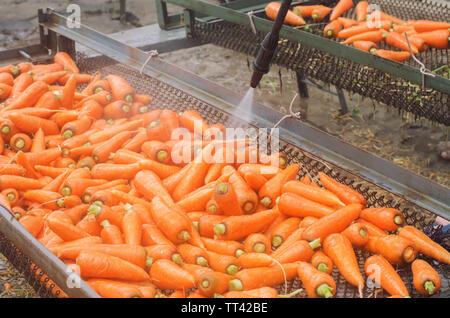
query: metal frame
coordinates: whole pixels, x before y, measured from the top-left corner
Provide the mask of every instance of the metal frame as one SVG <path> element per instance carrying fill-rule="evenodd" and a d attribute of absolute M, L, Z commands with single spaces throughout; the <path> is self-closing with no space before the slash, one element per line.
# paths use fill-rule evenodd
<path fill-rule="evenodd" d="M 385 59 L 370 53 L 359 50 L 332 40 L 290 27 L 285 25 L 281 28 L 280 37 L 314 48 L 338 57 L 346 58 L 363 65 L 374 68 L 409 81 L 412 83 L 422 85 L 422 74 L 418 68 Z M 199 14 L 204 16 L 213 17 L 237 24 L 249 26 L 251 25 L 247 14 L 243 12 L 245 10 L 238 10 L 228 7 L 215 5 L 199 0 L 166 0 L 164 1 L 194 11 L 196 18 L 200 18 Z M 431 88 L 445 93 L 450 95 L 450 80 L 437 74 L 435 77 L 425 76 L 424 85 L 427 88 Z M 254 16 L 253 22 L 257 31 L 268 32 L 272 29 L 273 21 Z M 267 3 L 269 1 L 258 1 Z"/>
<path fill-rule="evenodd" d="M 361 149 L 357 148 L 303 122 L 291 119 L 283 121 L 280 127 L 280 135 L 291 143 L 327 161 L 334 163 L 350 172 L 403 197 L 407 197 L 409 201 L 447 219 L 450 219 L 450 189 L 445 187 Z M 143 73 L 189 93 L 194 96 L 228 113 L 241 118 L 250 118 L 249 123 L 255 126 L 264 128 L 271 127 L 277 122 L 282 115 L 278 112 L 270 108 L 254 102 L 250 113 L 238 107 L 242 96 L 185 70 L 154 57 L 143 69 Z M 140 70 L 147 59 L 147 54 L 139 49 L 128 46 L 88 27 L 83 25 L 78 29 L 71 29 L 66 26 L 66 17 L 49 9 L 46 13 L 41 12 L 41 26 L 51 31 L 75 41 L 136 70 Z"/>

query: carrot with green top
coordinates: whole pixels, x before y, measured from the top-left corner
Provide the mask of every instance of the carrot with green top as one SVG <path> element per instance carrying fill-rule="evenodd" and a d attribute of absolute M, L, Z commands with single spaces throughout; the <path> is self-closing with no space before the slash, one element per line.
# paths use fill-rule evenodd
<path fill-rule="evenodd" d="M 213 270 L 227 274 L 231 275 L 235 275 L 238 272 L 239 268 L 239 264 L 237 258 L 233 256 L 228 255 L 224 255 L 209 251 L 206 251 L 208 262 L 209 260 L 209 265 Z"/>
<path fill-rule="evenodd" d="M 198 222 L 197 223 L 197 227 L 199 234 L 203 237 L 210 238 L 214 238 L 215 234 L 214 227 L 215 229 L 216 224 L 218 224 L 223 221 L 227 217 L 223 215 L 214 215 L 208 214 L 210 215 L 205 215 L 199 218 Z"/>
<path fill-rule="evenodd" d="M 390 208 L 366 208 L 361 211 L 360 217 L 365 220 L 375 225 L 383 230 L 392 231 L 396 231 L 400 226 L 404 225 L 405 221 L 404 216 L 402 212 L 396 209 Z"/>
<path fill-rule="evenodd" d="M 89 96 L 93 94 L 94 92 L 94 85 L 95 85 L 97 81 L 101 80 L 101 75 L 100 73 L 96 73 L 92 78 L 91 80 L 81 92 L 84 95 L 89 95 Z"/>
<path fill-rule="evenodd" d="M 14 150 L 18 152 L 19 151 L 27 152 L 31 149 L 32 142 L 31 138 L 26 134 L 22 133 L 17 133 L 11 137 L 9 144 L 13 149 Z"/>
<path fill-rule="evenodd" d="M 292 243 L 276 250 L 272 253 L 270 255 L 276 260 L 280 263 L 284 264 L 285 263 L 290 263 L 298 261 L 305 261 L 309 262 L 311 258 L 314 253 L 314 249 L 318 248 L 320 245 L 320 239 L 317 239 L 311 242 L 308 242 L 304 240 L 299 240 Z"/>
<path fill-rule="evenodd" d="M 374 50 L 374 54 L 381 57 L 392 60 L 398 62 L 402 62 L 409 59 L 411 56 L 410 52 L 405 51 L 395 51 L 389 50 L 379 49 L 375 51 Z"/>
<path fill-rule="evenodd" d="M 90 236 L 90 235 L 81 229 L 75 226 L 69 217 L 70 222 L 59 217 L 50 215 L 47 219 L 47 223 L 50 229 L 54 232 L 65 241 L 71 241 L 79 239 Z"/>
<path fill-rule="evenodd" d="M 355 7 L 356 20 L 359 22 L 367 21 L 365 20 L 367 19 L 369 12 L 369 3 L 366 1 L 361 1 L 357 3 Z"/>
<path fill-rule="evenodd" d="M 29 190 L 25 192 L 24 192 L 23 196 L 25 199 L 37 202 L 43 205 L 44 207 L 49 208 L 53 210 L 58 209 L 58 206 L 56 201 L 61 198 L 62 198 L 62 195 L 56 192 L 48 191 L 46 190 L 37 189 L 33 190 Z"/>
<path fill-rule="evenodd" d="M 360 223 L 354 223 L 350 225 L 343 231 L 342 230 L 342 234 L 348 238 L 354 247 L 358 247 L 361 248 L 365 246 L 369 239 L 369 234 L 367 229 L 366 226 Z"/>
<path fill-rule="evenodd" d="M 93 251 L 81 251 L 76 260 L 76 264 L 79 266 L 81 275 L 85 277 L 94 277 L 103 278 L 120 279 L 134 281 L 141 281 L 149 279 L 149 275 L 140 267 L 134 264 L 121 259 L 121 258 Z"/>
<path fill-rule="evenodd" d="M 122 131 L 110 139 L 101 143 L 94 147 L 92 154 L 93 159 L 97 162 L 103 163 L 110 159 L 113 153 L 122 147 L 123 143 L 130 139 L 132 132 L 130 131 Z"/>
<path fill-rule="evenodd" d="M 61 135 L 65 138 L 67 139 L 73 137 L 73 136 L 81 134 L 89 130 L 93 122 L 93 118 L 91 117 L 85 116 L 73 121 L 69 122 L 64 125 L 61 129 Z"/>
<path fill-rule="evenodd" d="M 364 267 L 365 272 L 369 279 L 370 279 L 379 285 L 391 295 L 400 295 L 404 297 L 409 296 L 409 293 L 404 283 L 399 275 L 394 268 L 383 256 L 379 255 L 373 255 L 366 259 Z"/>
<path fill-rule="evenodd" d="M 248 215 L 234 216 L 229 216 L 219 223 L 214 226 L 214 232 L 218 237 L 219 239 L 232 240 L 236 240 L 241 239 L 252 233 L 263 231 L 277 216 L 277 212 L 273 210 L 268 210 Z"/>
<path fill-rule="evenodd" d="M 359 269 L 358 260 L 357 262 L 356 256 L 350 241 L 346 237 L 339 233 L 333 233 L 326 237 L 323 243 L 323 250 L 327 256 L 331 259 L 347 282 L 358 288 L 360 296 L 362 297 L 362 290 L 364 286 L 364 279 Z"/>
<path fill-rule="evenodd" d="M 415 288 L 420 294 L 425 295 L 431 295 L 436 294 L 439 290 L 441 286 L 441 279 L 439 275 L 435 269 L 427 262 L 421 259 L 417 259 L 411 264 L 411 268 L 413 276 L 413 283 Z"/>
<path fill-rule="evenodd" d="M 222 173 L 225 175 L 229 175 L 229 179 L 228 181 L 234 190 L 240 207 L 243 213 L 248 214 L 254 212 L 258 203 L 258 196 L 256 192 L 250 187 L 242 176 L 232 167 L 232 166 L 228 165 L 223 168 Z"/>
<path fill-rule="evenodd" d="M 240 256 L 244 254 L 244 251 L 245 247 L 240 243 L 236 241 L 217 240 L 205 237 L 202 237 L 202 240 L 207 250 L 210 251 L 220 254 L 232 256 L 239 258 Z"/>
<path fill-rule="evenodd" d="M 376 49 L 377 51 L 378 47 L 376 43 L 369 41 L 355 41 L 352 43 L 355 48 L 368 52 L 373 53 Z"/>
<path fill-rule="evenodd" d="M 290 217 L 285 220 L 275 227 L 271 233 L 270 237 L 272 245 L 272 246 L 277 247 L 281 245 L 287 238 L 290 234 L 292 234 L 297 228 L 298 230 L 301 220 L 301 219 L 297 217 Z"/>
<path fill-rule="evenodd" d="M 167 145 L 160 141 L 156 140 L 149 140 L 144 142 L 141 146 L 141 151 L 147 155 L 149 159 L 155 160 L 161 163 L 168 164 L 170 161 L 170 153 L 169 148 Z"/>
<path fill-rule="evenodd" d="M 177 250 L 183 260 L 188 263 L 195 264 L 201 266 L 209 266 L 207 252 L 200 248 L 189 244 L 181 244 L 177 246 Z"/>
<path fill-rule="evenodd" d="M 439 244 L 435 242 L 428 236 L 420 230 L 410 225 L 406 225 L 398 229 L 398 235 L 403 238 L 407 239 L 412 242 L 417 250 L 423 254 L 433 258 L 438 261 L 446 264 L 450 264 L 450 253 L 443 247 Z"/>
<path fill-rule="evenodd" d="M 341 21 L 339 20 L 334 20 L 326 25 L 324 28 L 323 33 L 325 37 L 332 38 L 337 37 L 337 35 L 343 26 Z"/>
<path fill-rule="evenodd" d="M 228 290 L 228 285 L 229 281 L 233 278 L 231 275 L 226 274 L 216 271 L 211 272 L 207 272 L 202 274 L 196 279 L 196 283 L 198 290 L 200 294 L 206 297 L 212 297 L 216 294 L 222 294 Z"/>
<path fill-rule="evenodd" d="M 297 175 L 300 168 L 299 164 L 292 164 L 267 181 L 261 188 L 258 193 L 260 200 L 261 204 L 262 204 L 268 208 L 272 207 L 275 203 L 275 201 L 281 194 L 281 190 L 284 184 L 289 181 L 295 179 Z"/>
<path fill-rule="evenodd" d="M 389 33 L 382 29 L 380 30 L 369 31 L 361 33 L 349 37 L 342 43 L 349 45 L 356 41 L 370 41 L 376 43 L 380 42 L 384 40 L 388 34 Z"/>
<path fill-rule="evenodd" d="M 111 74 L 105 77 L 105 78 L 108 82 L 110 86 L 113 98 L 113 100 L 121 100 L 126 102 L 130 104 L 133 102 L 135 93 L 134 89 L 132 88 L 126 80 L 119 76 L 114 74 Z"/>
<path fill-rule="evenodd" d="M 311 260 L 311 265 L 321 272 L 327 273 L 327 274 L 331 275 L 333 268 L 333 263 L 331 259 L 321 250 L 318 250 L 312 255 Z"/>
<path fill-rule="evenodd" d="M 320 6 L 312 10 L 311 16 L 314 21 L 315 22 L 319 22 L 323 20 L 330 14 L 331 10 L 331 8 L 324 6 Z"/>
<path fill-rule="evenodd" d="M 91 101 L 95 101 L 99 103 L 100 105 L 104 106 L 111 102 L 112 98 L 111 94 L 107 91 L 103 91 L 90 95 L 84 98 L 75 104 L 73 107 L 77 109 L 83 107 L 87 102 Z"/>
<path fill-rule="evenodd" d="M 1 191 L 1 194 L 8 200 L 10 205 L 13 206 L 19 201 L 20 194 L 19 193 L 16 189 L 10 188 L 9 189 L 5 189 Z"/>
<path fill-rule="evenodd" d="M 336 292 L 336 285 L 334 279 L 328 274 L 317 269 L 312 265 L 303 261 L 297 262 L 297 272 L 300 279 L 305 288 L 307 293 L 310 298 L 330 298 L 334 296 Z"/>
<path fill-rule="evenodd" d="M 247 253 L 262 253 L 269 254 L 271 251 L 272 246 L 271 241 L 269 237 L 261 233 L 251 233 L 245 238 L 244 245 L 244 251 Z"/>
<path fill-rule="evenodd" d="M 198 211 L 202 211 L 208 208 L 207 203 L 212 200 L 215 191 L 212 187 L 210 188 L 198 189 L 185 197 L 185 198 L 176 203 L 181 208 L 186 212 Z M 219 208 L 218 203 L 216 203 L 215 212 Z M 214 213 L 217 214 L 219 213 Z"/>

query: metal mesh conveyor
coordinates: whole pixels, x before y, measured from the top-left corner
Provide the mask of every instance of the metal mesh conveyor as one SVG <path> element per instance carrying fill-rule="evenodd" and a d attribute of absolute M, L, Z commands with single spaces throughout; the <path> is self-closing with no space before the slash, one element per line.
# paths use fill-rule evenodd
<path fill-rule="evenodd" d="M 90 73 L 99 72 L 104 76 L 113 73 L 122 76 L 140 93 L 150 94 L 153 98 L 152 108 L 168 108 L 178 112 L 187 109 L 196 109 L 210 124 L 219 122 L 229 127 L 251 127 L 248 123 L 193 96 L 188 92 L 180 90 L 157 79 L 145 75 L 141 75 L 138 71 L 105 57 L 80 59 L 77 63 L 82 71 Z M 405 214 L 407 223 L 423 229 L 427 226 L 432 224 L 436 215 L 422 208 L 403 197 L 396 195 L 333 164 L 325 161 L 285 140 L 280 136 L 280 149 L 287 157 L 290 163 L 298 163 L 302 166 L 298 177 L 308 174 L 317 181 L 317 172 L 322 171 L 328 174 L 362 193 L 367 199 L 368 207 L 392 207 L 400 210 Z M 48 282 L 48 278 L 42 278 L 42 274 L 35 276 L 36 269 L 31 267 L 31 261 L 26 255 L 16 248 L 10 240 L 5 237 L 12 233 L 6 233 L 0 236 L 0 249 L 6 256 L 26 277 L 41 296 L 55 296 L 51 291 L 53 285 Z M 358 297 L 357 290 L 346 282 L 335 267 L 333 275 L 337 285 L 337 297 Z M 441 297 L 449 290 L 450 276 L 449 265 L 438 265 L 434 264 L 442 279 Z M 413 287 L 410 269 L 405 265 L 398 270 L 413 298 L 420 296 Z M 364 260 L 369 256 L 368 252 L 356 250 L 362 274 L 364 271 Z M 288 292 L 301 287 L 301 282 L 297 279 L 288 283 Z M 364 292 L 364 297 L 373 297 L 374 286 L 365 287 Z M 35 242 L 29 242 L 36 248 L 45 248 L 41 245 L 37 246 Z M 377 297 L 389 296 L 385 293 L 380 292 Z M 305 291 L 296 297 L 306 297 Z M 284 293 L 284 286 L 279 286 L 280 292 Z M 51 277 L 55 274 L 51 271 L 46 273 Z"/>
<path fill-rule="evenodd" d="M 413 84 L 400 75 L 401 69 L 392 65 L 392 74 L 357 63 L 354 59 L 354 54 L 346 45 L 342 44 L 346 53 L 338 56 L 310 46 L 301 44 L 297 41 L 282 39 L 279 43 L 278 49 L 272 61 L 279 66 L 288 68 L 307 78 L 318 80 L 334 85 L 339 89 L 343 89 L 397 108 L 400 113 L 405 112 L 411 113 L 416 118 L 425 118 L 429 120 L 450 127 L 450 101 L 449 94 L 442 91 L 428 88 L 422 89 L 420 84 Z M 207 19 L 195 19 L 189 26 L 189 36 L 203 43 L 211 43 L 253 56 L 256 56 L 262 41 L 267 32 L 258 32 L 254 35 L 250 26 L 210 17 Z M 450 21 L 450 3 L 413 0 L 378 0 L 369 2 L 378 5 L 382 11 L 404 20 L 413 20 L 426 19 L 440 21 Z M 416 56 L 429 71 L 448 79 L 450 68 L 450 50 L 440 50 L 432 48 L 420 53 Z M 296 29 L 312 33 L 323 38 L 323 27 L 329 22 L 315 23 L 307 18 L 306 23 L 312 25 Z M 420 65 L 411 58 L 402 64 L 419 69 Z M 266 18 L 264 10 L 258 10 L 254 16 Z M 349 18 L 354 18 L 355 14 L 353 9 L 343 15 Z M 338 1 L 321 1 L 325 5 L 332 7 Z M 382 41 L 380 48 L 394 49 Z M 392 75 L 398 72 L 398 76 Z"/>

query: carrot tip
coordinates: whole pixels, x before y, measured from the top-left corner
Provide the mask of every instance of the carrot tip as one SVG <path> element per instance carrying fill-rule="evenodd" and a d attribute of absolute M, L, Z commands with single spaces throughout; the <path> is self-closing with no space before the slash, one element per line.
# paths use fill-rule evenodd
<path fill-rule="evenodd" d="M 281 237 L 277 235 L 278 236 L 274 236 L 272 240 L 272 245 L 276 247 L 282 244 L 283 240 L 282 237 Z"/>
<path fill-rule="evenodd" d="M 316 292 L 317 295 L 324 298 L 329 298 L 333 297 L 333 294 L 330 292 L 334 289 L 329 286 L 329 285 L 324 283 L 317 287 Z"/>
<path fill-rule="evenodd" d="M 62 136 L 64 137 L 62 138 L 68 139 L 72 137 L 73 137 L 74 134 L 73 133 L 70 129 L 66 129 L 68 130 L 65 130 Z"/>
<path fill-rule="evenodd" d="M 232 291 L 241 291 L 243 288 L 242 282 L 238 279 L 232 279 L 234 280 L 230 280 L 229 285 L 229 290 Z"/>
<path fill-rule="evenodd" d="M 61 194 L 64 196 L 70 196 L 71 194 L 71 189 L 68 187 L 66 186 L 61 190 Z"/>
<path fill-rule="evenodd" d="M 325 263 L 320 263 L 317 267 L 318 270 L 325 273 L 328 272 L 329 268 Z"/>
<path fill-rule="evenodd" d="M 265 244 L 261 243 L 255 243 L 253 247 L 253 251 L 257 253 L 263 253 L 266 251 L 266 247 Z M 278 237 L 279 237 L 281 241 L 282 241 L 281 237 L 277 236 Z M 274 239 L 276 238 L 275 236 Z M 276 246 L 278 246 L 277 244 Z"/>
<path fill-rule="evenodd" d="M 428 295 L 432 295 L 433 294 L 435 290 L 435 286 L 433 282 L 431 281 L 426 281 L 424 284 L 424 289 L 430 294 Z"/>
<path fill-rule="evenodd" d="M 242 249 L 237 249 L 235 253 L 235 256 L 238 258 L 245 253 Z"/>
<path fill-rule="evenodd" d="M 179 239 L 183 241 L 187 241 L 191 238 L 189 234 L 186 230 L 182 230 L 184 231 L 179 232 L 177 236 L 178 238 Z"/>
<path fill-rule="evenodd" d="M 196 261 L 197 265 L 206 267 L 207 265 L 208 267 L 208 263 L 207 259 L 201 256 L 197 258 Z"/>
<path fill-rule="evenodd" d="M 92 214 L 97 215 L 101 212 L 101 207 L 95 204 L 92 204 L 88 209 L 88 214 Z"/>
<path fill-rule="evenodd" d="M 174 263 L 179 264 L 183 263 L 183 260 L 180 254 L 178 253 L 174 253 L 171 258 Z"/>
<path fill-rule="evenodd" d="M 270 207 L 272 203 L 272 200 L 268 197 L 263 197 L 260 201 L 261 204 L 266 207 Z"/>

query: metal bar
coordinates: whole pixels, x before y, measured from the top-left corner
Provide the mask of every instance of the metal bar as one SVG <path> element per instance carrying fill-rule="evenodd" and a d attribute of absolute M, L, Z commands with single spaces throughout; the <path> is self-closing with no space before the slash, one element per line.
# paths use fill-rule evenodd
<path fill-rule="evenodd" d="M 342 168 L 394 193 L 405 198 L 409 201 L 447 219 L 450 219 L 450 189 L 429 180 L 391 162 L 349 144 L 303 122 L 287 118 L 280 126 L 280 134 L 285 140 L 326 161 L 334 163 Z M 242 96 L 221 86 L 204 79 L 192 73 L 155 58 L 150 61 L 143 69 L 143 73 L 157 79 L 186 92 L 197 98 L 239 118 L 245 118 L 248 123 L 255 126 L 264 128 L 271 127 L 283 116 L 278 112 L 266 106 L 254 102 L 249 110 L 238 108 Z M 139 71 L 147 58 L 146 53 L 112 39 L 83 25 L 76 29 L 70 29 L 65 25 L 66 17 L 50 10 L 48 14 L 48 22 L 41 24 L 52 30 L 132 68 Z"/>
<path fill-rule="evenodd" d="M 400 63 L 388 60 L 367 52 L 362 51 L 322 37 L 287 26 L 283 26 L 280 33 L 280 37 L 311 47 L 336 56 L 346 58 L 360 64 L 378 69 L 382 71 L 405 79 L 416 84 L 422 85 L 422 74 L 419 69 Z M 223 7 L 197 0 L 166 0 L 167 2 L 210 16 L 214 16 L 233 23 L 250 26 L 250 22 L 248 18 L 247 14 L 229 8 Z M 437 75 L 434 77 L 425 77 L 425 87 L 434 89 L 445 93 L 450 94 L 450 79 Z M 254 16 L 253 21 L 257 31 L 270 32 L 273 25 L 273 21 Z"/>
<path fill-rule="evenodd" d="M 79 281 L 80 285 L 69 288 L 67 282 L 72 280 L 74 273 L 68 270 L 67 266 L 57 257 L 52 253 L 26 230 L 3 206 L 0 206 L 0 232 L 4 234 L 18 248 L 27 256 L 60 288 L 70 297 L 75 298 L 97 298 L 101 297 L 81 279 Z"/>
<path fill-rule="evenodd" d="M 301 73 L 297 72 L 296 73 L 297 83 L 300 97 L 304 98 L 308 98 L 309 96 L 308 88 L 306 83 L 305 82 L 305 78 Z"/>
<path fill-rule="evenodd" d="M 348 113 L 348 108 L 344 92 L 342 89 L 338 88 L 336 88 L 338 97 L 339 98 L 339 102 L 341 107 L 340 112 L 341 114 L 345 114 Z"/>

